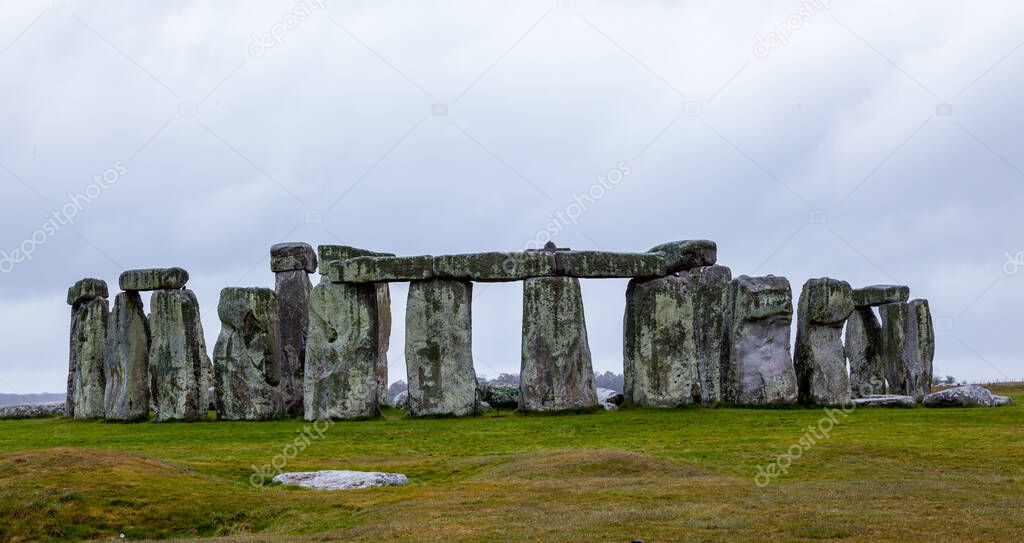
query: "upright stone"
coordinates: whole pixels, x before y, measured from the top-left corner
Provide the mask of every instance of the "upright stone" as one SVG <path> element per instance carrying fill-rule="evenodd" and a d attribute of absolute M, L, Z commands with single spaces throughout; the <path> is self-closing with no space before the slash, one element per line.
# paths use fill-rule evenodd
<path fill-rule="evenodd" d="M 377 329 L 378 335 L 378 352 L 375 365 L 375 373 L 377 385 L 377 396 L 379 405 L 385 405 L 387 401 L 388 377 L 388 358 L 387 353 L 390 346 L 390 337 L 392 329 L 392 323 L 390 289 L 388 283 L 376 283 L 378 325 Z"/>
<path fill-rule="evenodd" d="M 743 404 L 793 403 L 797 397 L 797 381 L 790 349 L 790 335 L 792 320 L 792 292 L 787 278 L 770 276 L 763 277 L 740 276 L 732 281 L 726 306 L 723 369 L 721 384 L 724 401 Z"/>
<path fill-rule="evenodd" d="M 282 393 L 279 388 L 281 351 L 279 341 L 278 305 L 275 292 L 264 288 L 226 288 L 221 291 L 218 313 L 222 328 L 214 350 L 215 392 L 218 418 L 222 420 L 268 420 L 281 417 L 284 406 Z"/>
<path fill-rule="evenodd" d="M 472 283 L 468 281 L 441 279 L 431 279 L 410 282 L 406 314 L 406 355 L 408 386 L 408 409 L 411 416 L 440 415 L 469 415 L 477 410 L 477 382 L 473 365 L 472 342 Z"/>
<path fill-rule="evenodd" d="M 212 364 L 206 350 L 198 302 L 192 290 L 158 290 L 153 293 L 151 300 L 150 328 L 151 332 L 150 363 L 151 390 L 157 421 L 183 420 L 188 421 L 203 420 L 207 418 L 210 401 L 209 388 L 212 384 Z"/>
<path fill-rule="evenodd" d="M 849 365 L 852 398 L 864 398 L 885 393 L 885 378 L 882 354 L 882 329 L 878 319 L 870 306 L 857 307 L 847 320 L 845 336 L 845 352 Z"/>
<path fill-rule="evenodd" d="M 308 274 L 317 271 L 318 263 L 317 255 L 309 244 L 297 242 L 278 244 L 271 247 L 271 269 L 276 275 L 276 293 L 280 331 L 279 347 L 281 352 L 280 369 L 281 380 L 280 387 L 285 405 L 285 411 L 290 414 L 302 414 L 304 406 L 303 396 L 305 359 L 309 320 L 309 300 L 312 287 Z"/>
<path fill-rule="evenodd" d="M 808 404 L 844 405 L 850 404 L 851 394 L 843 343 L 841 338 L 844 324 L 854 309 L 852 289 L 847 282 L 828 278 L 808 280 L 804 285 L 799 301 L 797 331 L 794 363 L 798 379 L 799 401 Z"/>
<path fill-rule="evenodd" d="M 573 277 L 542 277 L 525 280 L 523 290 L 523 322 L 520 408 L 525 411 L 553 411 L 587 408 L 597 405 L 591 354 L 588 342 L 583 303 L 579 280 Z"/>
<path fill-rule="evenodd" d="M 109 309 L 107 297 L 108 293 L 106 283 L 97 279 L 83 279 L 70 288 L 67 299 L 72 308 L 70 339 L 68 388 L 66 406 L 68 416 L 80 419 L 102 418 L 104 414 L 104 395 L 105 391 L 104 366 Z"/>
<path fill-rule="evenodd" d="M 879 306 L 882 319 L 882 356 L 885 373 L 891 393 L 912 396 L 919 402 L 930 391 L 932 375 L 932 366 L 934 354 L 934 331 L 929 307 L 926 300 L 913 300 L 909 302 L 890 303 Z"/>
<path fill-rule="evenodd" d="M 105 362 L 105 417 L 112 420 L 135 421 L 148 419 L 151 400 L 149 370 L 150 331 L 142 300 L 138 292 L 121 292 L 116 296 L 108 322 Z"/>
<path fill-rule="evenodd" d="M 304 399 L 306 420 L 355 419 L 379 416 L 379 406 L 376 365 L 379 354 L 378 341 L 378 307 L 376 286 L 371 284 L 332 283 L 324 281 L 312 290 L 309 309 L 309 334 L 307 340 Z"/>

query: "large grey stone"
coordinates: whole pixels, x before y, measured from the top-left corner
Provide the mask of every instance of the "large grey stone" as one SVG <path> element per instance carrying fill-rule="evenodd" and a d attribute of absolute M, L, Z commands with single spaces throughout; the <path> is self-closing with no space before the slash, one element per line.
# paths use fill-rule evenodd
<path fill-rule="evenodd" d="M 105 392 L 104 365 L 109 308 L 107 298 L 95 298 L 73 305 L 70 338 L 69 382 L 67 409 L 68 415 L 78 419 L 102 418 L 104 414 L 104 396 Z"/>
<path fill-rule="evenodd" d="M 388 380 L 388 358 L 387 353 L 390 346 L 390 337 L 392 329 L 392 323 L 390 289 L 387 283 L 376 283 L 378 324 L 377 329 L 378 335 L 377 356 L 375 364 L 375 375 L 377 386 L 377 397 L 379 405 L 385 405 L 387 400 Z"/>
<path fill-rule="evenodd" d="M 896 285 L 873 285 L 853 290 L 853 298 L 855 305 L 859 307 L 872 306 L 879 306 L 888 303 L 892 303 L 907 302 L 909 298 L 909 287 Z"/>
<path fill-rule="evenodd" d="M 151 392 L 157 421 L 183 420 L 188 421 L 204 420 L 208 417 L 209 397 L 209 388 L 212 384 L 212 363 L 207 353 L 198 302 L 192 290 L 157 290 L 151 297 L 150 329 L 151 333 L 150 362 Z"/>
<path fill-rule="evenodd" d="M 799 401 L 807 404 L 848 405 L 851 398 L 850 384 L 843 344 L 841 339 L 844 323 L 854 309 L 851 286 L 846 282 L 828 278 L 808 280 L 803 287 L 798 306 L 798 317 L 794 363 L 798 379 Z"/>
<path fill-rule="evenodd" d="M 700 267 L 716 265 L 717 259 L 717 244 L 709 240 L 682 240 L 661 244 L 649 250 L 653 253 L 661 253 L 665 256 L 667 273 L 674 273 Z"/>
<path fill-rule="evenodd" d="M 379 252 L 343 245 L 319 245 L 318 249 L 320 272 L 323 276 L 328 273 L 327 264 L 337 261 L 346 260 L 351 258 L 367 256 L 376 257 L 394 257 L 395 255 L 391 253 Z"/>
<path fill-rule="evenodd" d="M 596 396 L 599 403 L 606 404 L 611 404 L 615 406 L 619 406 L 623 404 L 625 400 L 624 394 L 610 389 L 600 388 L 596 388 Z"/>
<path fill-rule="evenodd" d="M 283 473 L 274 477 L 272 482 L 319 490 L 344 490 L 391 486 L 401 486 L 408 483 L 407 477 L 402 474 L 327 470 L 316 472 L 301 472 Z"/>
<path fill-rule="evenodd" d="M 797 398 L 797 381 L 790 349 L 790 338 L 792 319 L 792 292 L 787 278 L 770 276 L 763 277 L 740 276 L 732 281 L 726 306 L 723 369 L 721 384 L 723 400 L 731 403 L 754 404 L 793 403 Z"/>
<path fill-rule="evenodd" d="M 862 397 L 853 399 L 852 402 L 856 407 L 895 407 L 910 408 L 915 407 L 916 403 L 913 397 L 900 395 L 869 395 Z"/>
<path fill-rule="evenodd" d="M 479 386 L 479 390 L 480 400 L 496 408 L 519 408 L 521 392 L 518 386 L 485 383 Z"/>
<path fill-rule="evenodd" d="M 214 383 L 218 418 L 222 420 L 269 420 L 281 417 L 284 410 L 284 401 L 279 387 L 281 351 L 279 341 L 278 305 L 275 292 L 265 288 L 226 288 L 221 291 L 218 312 L 222 327 L 214 351 Z"/>
<path fill-rule="evenodd" d="M 996 397 L 987 389 L 978 385 L 967 385 L 947 389 L 924 396 L 922 404 L 926 407 L 992 407 L 996 405 Z"/>
<path fill-rule="evenodd" d="M 591 356 L 588 340 L 582 296 L 578 279 L 574 277 L 545 277 L 525 279 L 523 287 L 523 309 L 522 362 L 520 378 L 521 397 L 520 408 L 525 411 L 554 411 L 594 407 L 597 402 Z"/>
<path fill-rule="evenodd" d="M 618 253 L 599 251 L 560 251 L 555 252 L 557 275 L 581 278 L 614 278 L 659 277 L 667 274 L 664 254 L 658 253 Z"/>
<path fill-rule="evenodd" d="M 309 312 L 310 318 L 307 342 L 304 395 L 306 420 L 353 419 L 376 417 L 380 414 L 376 368 L 379 352 L 377 287 L 371 284 L 359 284 L 322 282 L 312 290 Z"/>
<path fill-rule="evenodd" d="M 857 307 L 847 320 L 845 335 L 845 352 L 850 371 L 850 382 L 852 398 L 861 398 L 884 393 L 886 389 L 884 367 L 882 356 L 882 332 L 881 325 L 872 307 Z"/>
<path fill-rule="evenodd" d="M 920 401 L 930 390 L 933 369 L 934 345 L 934 330 L 927 300 L 913 300 L 909 302 L 892 303 L 878 306 L 882 319 L 882 357 L 890 393 L 909 395 Z"/>
<path fill-rule="evenodd" d="M 98 298 L 108 298 L 109 294 L 106 282 L 102 280 L 93 278 L 85 278 L 75 283 L 68 291 L 67 300 L 68 305 L 73 306 L 82 302 Z"/>
<path fill-rule="evenodd" d="M 119 279 L 119 284 L 122 290 L 129 291 L 175 290 L 184 288 L 190 278 L 187 271 L 181 268 L 174 267 L 163 269 L 145 269 L 129 270 L 122 273 Z"/>
<path fill-rule="evenodd" d="M 276 293 L 280 331 L 281 366 L 280 370 L 281 378 L 280 388 L 285 406 L 285 411 L 290 414 L 302 414 L 304 406 L 303 396 L 306 344 L 309 326 L 309 302 L 312 285 L 305 269 L 276 273 Z"/>
<path fill-rule="evenodd" d="M 406 342 L 405 349 L 407 369 L 409 414 L 413 416 L 436 415 L 470 415 L 477 409 L 477 383 L 473 365 L 472 344 L 472 282 L 434 278 L 433 280 L 414 281 L 410 284 L 406 312 Z"/>
<path fill-rule="evenodd" d="M 328 270 L 327 277 L 329 281 L 334 282 L 365 283 L 410 281 L 428 279 L 433 277 L 433 256 L 412 256 L 410 257 L 357 257 L 346 260 L 330 262 L 326 264 Z"/>
<path fill-rule="evenodd" d="M 303 270 L 309 273 L 317 272 L 318 262 L 316 253 L 309 244 L 300 242 L 289 242 L 273 245 L 271 248 L 271 270 L 276 273 Z"/>
<path fill-rule="evenodd" d="M 134 421 L 148 419 L 151 401 L 149 371 L 150 329 L 139 292 L 122 292 L 116 296 L 108 322 L 105 357 L 105 418 L 113 420 Z"/>
<path fill-rule="evenodd" d="M 555 254 L 547 251 L 508 252 L 495 252 L 438 256 L 434 258 L 434 275 L 439 278 L 459 279 L 485 282 L 516 281 L 532 277 L 552 276 L 556 274 Z"/>

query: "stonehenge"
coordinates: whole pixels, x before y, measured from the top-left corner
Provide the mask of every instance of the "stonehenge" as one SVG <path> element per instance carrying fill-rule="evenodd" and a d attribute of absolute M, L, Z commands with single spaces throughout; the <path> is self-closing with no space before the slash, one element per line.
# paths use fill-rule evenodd
<path fill-rule="evenodd" d="M 718 246 L 710 240 L 683 240 L 660 244 L 645 252 L 580 251 L 549 244 L 525 251 L 403 256 L 342 245 L 276 244 L 269 249 L 274 288 L 224 288 L 217 307 L 221 328 L 211 359 L 207 351 L 197 297 L 186 287 L 190 274 L 180 267 L 123 271 L 111 311 L 105 281 L 84 278 L 68 290 L 67 303 L 72 307 L 67 416 L 125 421 L 156 421 L 207 421 L 211 405 L 220 420 L 268 420 L 291 415 L 310 421 L 366 419 L 379 416 L 388 387 L 388 352 L 392 327 L 390 282 L 408 282 L 404 349 L 408 387 L 403 406 L 411 417 L 473 415 L 494 404 L 528 413 L 586 410 L 609 403 L 596 390 L 580 279 L 627 278 L 623 324 L 624 406 L 667 408 L 691 405 L 742 404 L 917 405 L 930 390 L 935 343 L 928 301 L 910 300 L 907 286 L 875 285 L 853 289 L 847 282 L 830 278 L 812 279 L 804 283 L 796 309 L 796 342 L 790 347 L 795 302 L 788 278 L 733 276 L 731 269 L 717 263 Z M 473 282 L 522 282 L 523 294 L 519 386 L 499 389 L 477 384 L 472 341 Z M 143 306 L 142 291 L 152 292 L 149 317 Z M 321 278 L 315 287 L 309 276 L 317 271 Z"/>

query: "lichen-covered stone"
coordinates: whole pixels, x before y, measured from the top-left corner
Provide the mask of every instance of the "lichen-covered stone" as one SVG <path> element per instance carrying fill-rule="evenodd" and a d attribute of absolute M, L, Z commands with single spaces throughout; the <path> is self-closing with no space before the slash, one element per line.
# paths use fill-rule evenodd
<path fill-rule="evenodd" d="M 554 276 L 556 271 L 555 255 L 551 252 L 541 251 L 507 252 L 495 252 L 438 256 L 434 258 L 434 275 L 439 278 L 450 278 L 485 282 L 516 281 L 532 277 Z"/>
<path fill-rule="evenodd" d="M 280 388 L 280 359 L 278 307 L 275 291 L 263 288 L 226 288 L 221 291 L 218 312 L 222 327 L 214 351 L 214 385 L 218 418 L 222 420 L 270 420 L 283 415 L 284 402 Z"/>
<path fill-rule="evenodd" d="M 886 389 L 884 367 L 882 356 L 882 328 L 871 307 L 859 306 L 850 316 L 847 321 L 845 335 L 845 352 L 850 371 L 850 382 L 852 398 L 861 398 L 884 393 Z"/>
<path fill-rule="evenodd" d="M 322 282 L 313 289 L 310 300 L 305 376 L 305 418 L 309 421 L 336 419 L 357 419 L 375 417 L 380 414 L 376 368 L 379 352 L 377 289 L 376 285 Z"/>
<path fill-rule="evenodd" d="M 274 273 L 303 270 L 308 273 L 312 273 L 317 272 L 318 262 L 316 253 L 309 244 L 300 242 L 291 242 L 278 244 L 271 246 L 271 269 Z"/>
<path fill-rule="evenodd" d="M 367 283 L 422 280 L 433 277 L 433 256 L 413 256 L 409 257 L 357 257 L 346 260 L 327 263 L 327 277 L 330 282 Z"/>
<path fill-rule="evenodd" d="M 377 397 L 380 405 L 386 405 L 388 385 L 388 358 L 387 353 L 390 346 L 390 337 L 392 329 L 392 323 L 390 289 L 387 283 L 376 283 L 378 326 L 377 327 L 378 337 L 378 352 L 375 367 L 375 374 L 377 386 Z"/>
<path fill-rule="evenodd" d="M 161 269 L 145 269 L 129 270 L 122 273 L 119 279 L 119 284 L 122 290 L 129 291 L 175 290 L 184 288 L 189 279 L 189 273 L 180 267 Z"/>
<path fill-rule="evenodd" d="M 104 396 L 105 392 L 104 365 L 109 308 L 107 298 L 94 298 L 87 301 L 79 302 L 73 306 L 70 339 L 69 382 L 67 409 L 68 415 L 78 419 L 102 418 L 104 414 Z"/>
<path fill-rule="evenodd" d="M 717 261 L 717 244 L 709 240 L 682 240 L 661 244 L 649 250 L 653 253 L 661 253 L 665 256 L 667 273 L 674 273 L 695 268 L 715 265 Z"/>
<path fill-rule="evenodd" d="M 150 357 L 151 394 L 157 421 L 183 420 L 188 421 L 205 420 L 209 413 L 209 388 L 212 384 L 212 363 L 208 355 L 200 317 L 199 304 L 192 290 L 158 290 L 152 294 L 150 324 L 151 338 Z"/>
<path fill-rule="evenodd" d="M 148 419 L 151 400 L 149 370 L 150 328 L 139 292 L 122 292 L 116 296 L 108 322 L 105 357 L 105 417 L 112 420 L 133 421 Z"/>
<path fill-rule="evenodd" d="M 545 277 L 525 279 L 523 287 L 523 311 L 522 362 L 520 378 L 521 397 L 520 408 L 525 411 L 554 411 L 594 407 L 597 403 L 591 353 L 588 341 L 582 296 L 578 279 L 574 277 Z"/>
<path fill-rule="evenodd" d="M 325 276 L 328 272 L 327 265 L 332 262 L 367 256 L 374 257 L 394 257 L 395 255 L 391 253 L 379 252 L 343 245 L 319 245 L 318 249 L 320 273 Z"/>
<path fill-rule="evenodd" d="M 854 309 L 851 286 L 846 282 L 828 278 L 808 280 L 803 287 L 798 306 L 798 319 L 794 363 L 798 381 L 799 399 L 802 403 L 811 404 L 844 405 L 849 404 L 851 397 L 849 376 L 847 372 L 844 348 L 841 337 L 844 323 Z"/>
<path fill-rule="evenodd" d="M 909 302 L 900 302 L 881 305 L 879 309 L 882 319 L 882 358 L 890 393 L 913 396 L 919 402 L 930 391 L 934 350 L 934 330 L 927 300 L 914 300 Z"/>
<path fill-rule="evenodd" d="M 923 405 L 930 408 L 943 407 L 992 407 L 996 405 L 996 397 L 987 389 L 978 385 L 967 385 L 947 389 L 923 396 Z"/>
<path fill-rule="evenodd" d="M 86 278 L 77 282 L 69 289 L 67 297 L 67 304 L 73 306 L 82 302 L 98 298 L 108 298 L 109 294 L 106 282 L 102 280 L 93 278 Z"/>
<path fill-rule="evenodd" d="M 859 307 L 874 306 L 879 306 L 888 303 L 908 302 L 909 298 L 909 287 L 896 285 L 873 285 L 853 290 L 853 298 L 855 305 Z"/>
<path fill-rule="evenodd" d="M 306 346 L 309 324 L 309 303 L 312 286 L 309 276 L 305 270 L 277 272 L 275 290 L 277 299 L 280 336 L 281 366 L 280 370 L 281 380 L 280 387 L 286 412 L 290 414 L 302 414 L 304 407 L 303 395 Z"/>
<path fill-rule="evenodd" d="M 481 402 L 485 402 L 495 408 L 509 408 L 514 409 L 519 406 L 521 393 L 519 386 L 507 385 L 500 385 L 485 383 L 480 386 L 479 391 Z"/>
<path fill-rule="evenodd" d="M 477 383 L 473 365 L 472 342 L 472 283 L 467 281 L 434 279 L 410 283 L 406 313 L 406 343 L 405 348 L 407 369 L 409 414 L 413 416 L 438 415 L 470 415 L 477 409 Z"/>
<path fill-rule="evenodd" d="M 555 252 L 557 275 L 581 278 L 614 278 L 659 277 L 667 274 L 664 254 L 658 253 L 616 253 L 600 251 L 560 251 Z"/>
<path fill-rule="evenodd" d="M 793 403 L 797 398 L 797 381 L 790 349 L 790 338 L 792 319 L 792 292 L 787 278 L 770 276 L 763 277 L 740 276 L 732 281 L 726 306 L 723 369 L 721 384 L 724 401 L 743 404 Z"/>

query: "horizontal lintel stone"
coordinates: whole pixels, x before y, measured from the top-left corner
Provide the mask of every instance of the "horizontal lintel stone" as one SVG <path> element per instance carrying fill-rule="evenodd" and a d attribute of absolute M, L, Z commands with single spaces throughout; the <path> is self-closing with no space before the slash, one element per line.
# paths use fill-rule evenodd
<path fill-rule="evenodd" d="M 529 252 L 492 252 L 438 256 L 434 258 L 433 269 L 435 277 L 468 280 L 485 282 L 518 281 L 533 277 L 552 276 L 556 274 L 556 260 L 554 252 L 533 251 Z"/>
<path fill-rule="evenodd" d="M 717 261 L 717 245 L 714 241 L 706 240 L 681 240 L 662 244 L 653 248 L 648 252 L 655 253 L 661 253 L 665 254 L 667 273 L 675 273 L 695 268 L 714 265 Z"/>
<path fill-rule="evenodd" d="M 619 253 L 599 251 L 567 251 L 555 253 L 557 271 L 558 275 L 582 278 L 618 278 L 657 277 L 667 275 L 665 256 L 661 253 Z"/>
<path fill-rule="evenodd" d="M 329 275 L 329 268 L 328 264 L 335 261 L 347 260 L 352 258 L 363 257 L 394 257 L 395 255 L 391 253 L 377 252 L 359 248 L 342 245 L 318 245 L 318 252 L 321 275 Z"/>
<path fill-rule="evenodd" d="M 187 271 L 181 268 L 174 267 L 163 269 L 145 269 L 129 270 L 122 273 L 119 279 L 120 288 L 125 291 L 178 290 L 184 288 L 189 279 L 189 275 Z"/>
<path fill-rule="evenodd" d="M 859 307 L 874 306 L 878 306 L 889 303 L 899 303 L 909 301 L 909 286 L 893 285 L 872 285 L 863 288 L 853 289 L 853 301 L 855 306 Z"/>
<path fill-rule="evenodd" d="M 323 263 L 327 269 L 327 277 L 329 281 L 355 283 L 410 281 L 415 280 L 429 279 L 433 277 L 433 268 L 434 258 L 430 256 L 397 257 L 391 256 L 361 256 L 338 261 L 328 261 Z"/>

